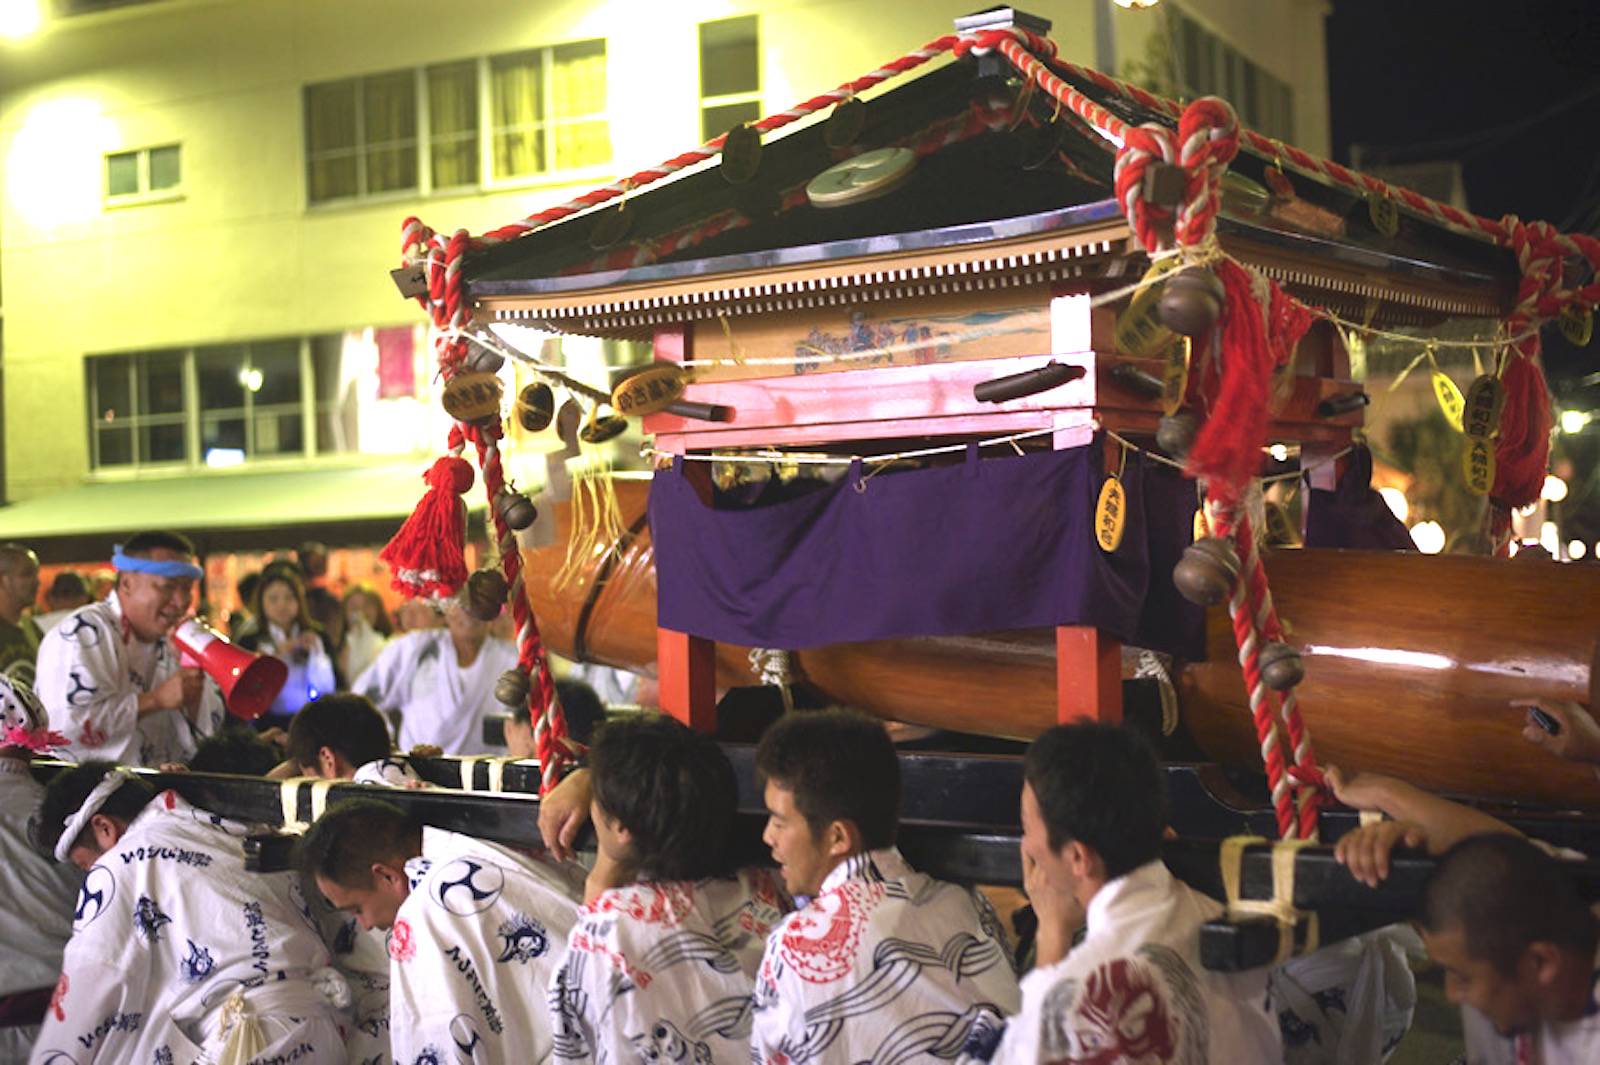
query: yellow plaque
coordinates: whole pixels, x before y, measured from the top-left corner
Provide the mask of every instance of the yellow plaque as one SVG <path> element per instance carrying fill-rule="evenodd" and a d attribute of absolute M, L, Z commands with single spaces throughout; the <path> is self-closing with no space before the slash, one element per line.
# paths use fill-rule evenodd
<path fill-rule="evenodd" d="M 1468 438 L 1463 453 L 1463 469 L 1468 489 L 1475 495 L 1486 496 L 1493 487 L 1496 471 L 1494 445 L 1490 440 L 1481 438 Z"/>
<path fill-rule="evenodd" d="M 1103 485 L 1099 494 L 1095 519 L 1095 534 L 1097 542 L 1103 551 L 1111 553 L 1117 549 L 1123 537 L 1126 515 L 1126 502 L 1125 493 L 1117 477 L 1109 476 Z"/>
<path fill-rule="evenodd" d="M 1593 313 L 1591 309 L 1570 302 L 1561 309 L 1558 318 L 1558 326 L 1563 336 L 1574 346 L 1583 347 L 1588 345 L 1593 335 Z"/>
<path fill-rule="evenodd" d="M 1465 434 L 1472 439 L 1492 439 L 1498 430 L 1505 401 L 1505 390 L 1499 379 L 1490 373 L 1478 377 L 1469 388 L 1466 394 L 1462 411 L 1462 427 Z"/>
<path fill-rule="evenodd" d="M 1162 401 L 1164 415 L 1173 415 L 1179 410 L 1183 403 L 1187 387 L 1191 338 L 1182 337 L 1169 344 L 1165 352 Z"/>
<path fill-rule="evenodd" d="M 1368 195 L 1368 205 L 1369 215 L 1374 226 L 1381 235 L 1388 237 L 1394 237 L 1399 231 L 1399 212 L 1397 203 L 1389 196 L 1374 193 Z"/>
<path fill-rule="evenodd" d="M 1175 338 L 1175 334 L 1162 323 L 1159 314 L 1159 300 L 1163 288 L 1158 279 L 1177 263 L 1177 257 L 1172 257 L 1151 266 L 1144 276 L 1145 287 L 1137 291 L 1117 318 L 1114 334 L 1116 349 L 1123 354 L 1138 357 L 1150 357 L 1161 353 Z"/>
<path fill-rule="evenodd" d="M 1441 371 L 1435 370 L 1432 374 L 1432 382 L 1435 393 L 1442 410 L 1452 426 L 1459 432 L 1463 429 L 1462 417 L 1464 399 L 1458 387 L 1450 377 Z"/>
<path fill-rule="evenodd" d="M 618 413 L 628 416 L 641 416 L 661 411 L 683 396 L 685 384 L 683 369 L 675 363 L 658 361 L 652 365 L 630 375 L 619 382 L 613 390 L 611 404 Z"/>
<path fill-rule="evenodd" d="M 494 374 L 485 372 L 458 373 L 445 384 L 441 398 L 441 405 L 455 420 L 463 422 L 475 422 L 498 417 L 500 412 L 501 392 L 501 383 Z"/>

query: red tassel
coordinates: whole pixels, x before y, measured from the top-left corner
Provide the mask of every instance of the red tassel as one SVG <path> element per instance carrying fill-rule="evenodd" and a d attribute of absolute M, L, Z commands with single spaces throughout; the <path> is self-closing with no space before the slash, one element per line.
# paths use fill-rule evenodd
<path fill-rule="evenodd" d="M 1509 510 L 1525 506 L 1540 499 L 1547 472 L 1551 433 L 1554 425 L 1550 399 L 1542 372 L 1532 358 L 1512 355 L 1503 370 L 1501 378 L 1506 394 L 1496 447 L 1496 478 L 1490 497 Z"/>
<path fill-rule="evenodd" d="M 464 556 L 466 527 L 466 503 L 461 497 L 473 486 L 475 475 L 471 464 L 459 457 L 446 456 L 437 460 L 423 477 L 429 488 L 411 515 L 378 557 L 393 571 L 392 586 L 409 598 L 421 597 L 440 598 L 454 595 L 468 577 Z"/>
<path fill-rule="evenodd" d="M 1226 259 L 1214 267 L 1226 290 L 1226 302 L 1217 327 L 1222 330 L 1219 365 L 1203 368 L 1195 383 L 1199 395 L 1206 404 L 1206 419 L 1190 452 L 1187 469 L 1191 476 L 1206 478 L 1208 494 L 1225 508 L 1233 508 L 1242 497 L 1245 484 L 1259 471 L 1269 417 L 1270 378 L 1275 368 L 1285 364 L 1314 318 L 1311 312 L 1269 281 L 1269 305 L 1264 311 L 1252 288 L 1251 274 Z"/>

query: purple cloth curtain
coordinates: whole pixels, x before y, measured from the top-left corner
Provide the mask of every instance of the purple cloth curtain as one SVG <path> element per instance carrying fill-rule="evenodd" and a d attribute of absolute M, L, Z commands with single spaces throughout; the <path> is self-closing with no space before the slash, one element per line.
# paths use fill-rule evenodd
<path fill-rule="evenodd" d="M 1170 573 L 1191 535 L 1195 489 L 1174 472 L 1129 454 L 1122 474 L 1128 515 L 1122 544 L 1112 556 L 1099 549 L 1091 530 L 1103 469 L 1099 442 L 1084 448 L 979 460 L 975 445 L 961 464 L 865 477 L 857 462 L 841 482 L 817 486 L 770 504 L 735 508 L 725 496 L 707 507 L 679 468 L 656 473 L 649 500 L 661 626 L 733 644 L 796 649 L 841 642 L 1076 624 L 1094 625 L 1128 642 L 1194 658 L 1203 653 L 1203 613 L 1176 594 Z"/>
<path fill-rule="evenodd" d="M 1305 547 L 1405 551 L 1418 550 L 1408 530 L 1370 483 L 1373 470 L 1371 451 L 1362 444 L 1353 448 L 1345 470 L 1333 490 L 1312 489 L 1307 492 L 1307 511 L 1304 543 Z"/>

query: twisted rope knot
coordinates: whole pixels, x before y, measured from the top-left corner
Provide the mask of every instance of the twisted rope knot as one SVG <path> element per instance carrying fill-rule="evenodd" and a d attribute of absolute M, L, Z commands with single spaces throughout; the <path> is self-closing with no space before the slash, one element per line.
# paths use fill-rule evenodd
<path fill-rule="evenodd" d="M 1046 58 L 1053 58 L 1056 53 L 1055 43 L 1051 39 L 1039 36 L 1022 27 L 1013 26 L 966 32 L 958 36 L 952 48 L 953 53 L 958 59 L 971 55 L 983 55 L 995 51 L 1005 39 L 1013 40 L 1034 54 Z"/>
<path fill-rule="evenodd" d="M 1154 162 L 1173 163 L 1177 161 L 1177 147 L 1172 132 L 1159 124 L 1148 123 L 1126 130 L 1123 149 L 1118 153 L 1114 171 L 1115 194 L 1132 228 L 1147 252 L 1154 253 L 1171 242 L 1164 234 L 1162 224 L 1172 217 L 1170 208 L 1150 202 L 1146 197 L 1145 175 Z"/>
<path fill-rule="evenodd" d="M 1184 201 L 1178 210 L 1175 225 L 1175 237 L 1180 247 L 1198 244 L 1211 233 L 1216 213 L 1220 207 L 1222 177 L 1238 150 L 1240 138 L 1237 116 L 1230 104 L 1216 97 L 1203 97 L 1191 103 L 1180 116 L 1177 137 L 1179 148 L 1178 162 L 1186 170 L 1187 180 Z"/>

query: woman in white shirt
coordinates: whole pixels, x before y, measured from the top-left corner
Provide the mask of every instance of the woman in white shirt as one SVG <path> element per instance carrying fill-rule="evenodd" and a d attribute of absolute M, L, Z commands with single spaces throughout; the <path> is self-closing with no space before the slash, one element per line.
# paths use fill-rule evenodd
<path fill-rule="evenodd" d="M 322 694 L 338 690 L 342 687 L 333 662 L 333 650 L 325 633 L 310 617 L 303 586 L 297 575 L 290 570 L 268 568 L 257 585 L 250 605 L 256 625 L 236 640 L 240 647 L 281 658 L 289 667 L 288 678 L 282 690 L 260 723 L 262 727 L 270 725 L 287 726 L 288 720 L 301 706 Z"/>

